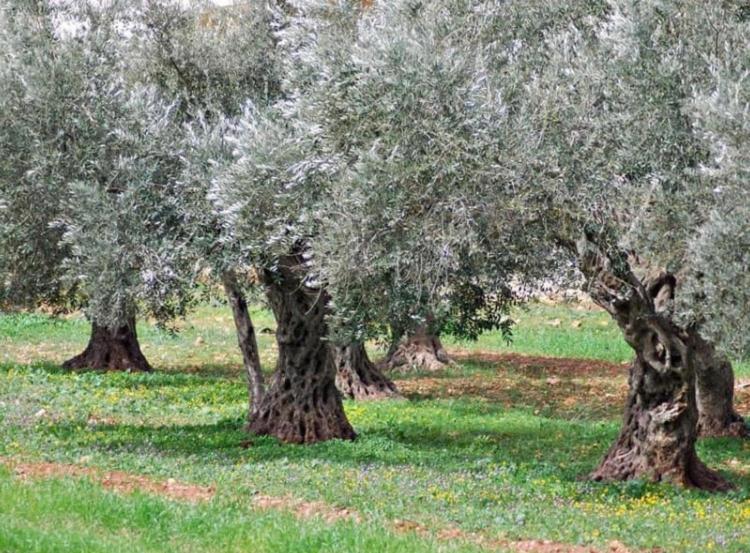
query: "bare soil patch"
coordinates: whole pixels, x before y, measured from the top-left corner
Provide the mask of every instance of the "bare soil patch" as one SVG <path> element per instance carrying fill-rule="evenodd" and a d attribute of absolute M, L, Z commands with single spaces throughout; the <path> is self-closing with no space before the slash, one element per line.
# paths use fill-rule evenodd
<path fill-rule="evenodd" d="M 10 468 L 16 476 L 22 480 L 32 480 L 67 477 L 84 478 L 92 480 L 106 489 L 119 493 L 131 493 L 139 491 L 166 497 L 171 499 L 196 503 L 208 501 L 213 497 L 215 490 L 213 486 L 201 486 L 179 482 L 173 479 L 158 481 L 147 477 L 116 471 L 105 472 L 94 468 L 78 465 L 43 462 L 27 463 L 19 462 L 5 458 L 0 458 L 0 463 Z"/>
<path fill-rule="evenodd" d="M 511 353 L 452 351 L 451 355 L 457 360 L 478 362 L 492 366 L 494 374 L 480 374 L 464 377 L 441 376 L 396 380 L 396 386 L 408 398 L 448 398 L 471 397 L 502 405 L 506 408 L 517 407 L 531 407 L 535 412 L 564 418 L 609 419 L 621 417 L 627 391 L 627 379 L 628 365 L 598 360 L 557 358 L 538 356 L 529 356 Z"/>
<path fill-rule="evenodd" d="M 480 534 L 465 532 L 457 528 L 447 528 L 436 532 L 436 537 L 442 541 L 460 540 L 477 545 L 489 550 L 511 550 L 518 553 L 635 553 L 623 544 L 616 541 L 610 542 L 604 550 L 591 546 L 582 546 L 555 542 L 548 540 L 527 540 L 517 541 L 488 539 Z M 429 528 L 421 524 L 407 520 L 396 520 L 393 524 L 393 529 L 400 533 L 414 532 L 420 535 L 426 536 L 431 534 Z"/>
<path fill-rule="evenodd" d="M 738 412 L 746 418 L 750 416 L 750 379 L 742 379 L 737 382 L 735 388 L 735 407 Z"/>
<path fill-rule="evenodd" d="M 629 364 L 590 359 L 562 358 L 524 355 L 515 353 L 501 353 L 485 351 L 468 351 L 461 350 L 449 352 L 455 360 L 479 362 L 497 366 L 498 371 L 511 369 L 529 377 L 562 376 L 576 377 L 589 376 L 614 376 L 627 375 Z"/>

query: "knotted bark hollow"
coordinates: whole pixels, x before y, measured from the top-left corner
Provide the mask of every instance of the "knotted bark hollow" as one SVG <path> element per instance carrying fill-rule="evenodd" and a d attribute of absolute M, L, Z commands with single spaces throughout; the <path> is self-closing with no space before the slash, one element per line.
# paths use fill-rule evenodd
<path fill-rule="evenodd" d="M 748 437 L 748 429 L 743 419 L 734 409 L 734 373 L 730 360 L 716 350 L 713 344 L 705 340 L 694 326 L 685 330 L 695 355 L 696 390 L 699 416 L 698 421 L 698 436 L 709 437 L 727 436 L 734 437 Z M 670 303 L 674 298 L 678 282 L 676 277 L 665 271 L 658 271 L 645 279 L 651 285 L 648 289 L 657 312 L 669 312 Z"/>
<path fill-rule="evenodd" d="M 265 282 L 267 296 L 277 321 L 278 362 L 271 383 L 256 415 L 249 424 L 249 431 L 259 435 L 271 435 L 284 442 L 306 444 L 333 439 L 354 439 L 356 435 L 344 412 L 341 396 L 335 385 L 336 370 L 331 356 L 329 344 L 323 340 L 327 332 L 325 320 L 328 298 L 324 291 L 306 287 L 300 274 L 303 261 L 298 256 L 289 256 L 280 260 L 277 272 L 266 274 Z"/>
<path fill-rule="evenodd" d="M 137 336 L 135 317 L 130 317 L 126 324 L 113 329 L 100 325 L 93 321 L 89 343 L 82 353 L 63 363 L 63 369 L 83 369 L 121 371 L 139 371 L 150 372 L 152 368 L 141 351 Z"/>
<path fill-rule="evenodd" d="M 415 331 L 402 338 L 399 344 L 395 347 L 381 364 L 382 370 L 404 373 L 415 371 L 437 372 L 450 367 L 453 363 L 443 346 L 438 336 L 430 332 L 426 325 L 420 325 Z"/>
<path fill-rule="evenodd" d="M 357 400 L 369 400 L 393 398 L 401 397 L 394 383 L 382 373 L 368 357 L 364 344 L 357 342 L 344 346 L 331 345 L 333 358 L 336 368 L 336 385 L 338 389 L 345 398 Z"/>
<path fill-rule="evenodd" d="M 247 379 L 249 407 L 248 421 L 252 420 L 258 414 L 265 391 L 265 386 L 262 372 L 256 335 L 249 312 L 245 296 L 233 272 L 226 272 L 222 277 L 224 288 L 233 316 L 239 348 L 243 357 L 243 364 Z"/>
<path fill-rule="evenodd" d="M 578 244 L 579 259 L 593 300 L 607 311 L 618 324 L 626 341 L 635 351 L 636 357 L 631 367 L 628 398 L 623 425 L 617 439 L 591 477 L 598 481 L 641 479 L 658 482 L 665 482 L 712 491 L 724 491 L 732 488 L 731 484 L 700 461 L 696 452 L 698 411 L 695 390 L 696 350 L 689 335 L 672 322 L 666 313 L 656 308 L 667 287 L 674 286 L 674 279 L 669 274 L 642 281 L 635 276 L 625 255 L 614 259 L 586 239 Z"/>
<path fill-rule="evenodd" d="M 718 353 L 713 346 L 695 333 L 694 340 L 697 360 L 696 367 L 696 384 L 699 415 L 698 422 L 698 432 L 701 437 L 737 437 L 746 438 L 750 437 L 750 432 L 744 419 L 736 411 L 734 405 L 734 372 L 730 361 L 724 356 Z"/>

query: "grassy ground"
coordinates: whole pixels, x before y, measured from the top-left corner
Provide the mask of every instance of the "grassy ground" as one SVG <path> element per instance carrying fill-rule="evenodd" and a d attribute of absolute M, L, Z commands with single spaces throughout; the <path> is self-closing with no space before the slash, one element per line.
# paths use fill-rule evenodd
<path fill-rule="evenodd" d="M 536 306 L 515 315 L 520 321 L 511 347 L 495 335 L 484 336 L 477 344 L 448 343 L 461 362 L 450 374 L 411 377 L 398 382 L 410 401 L 345 404 L 348 415 L 361 437 L 353 443 L 334 442 L 305 447 L 281 445 L 269 438 L 248 439 L 242 430 L 246 399 L 229 313 L 221 306 L 203 306 L 175 337 L 145 325 L 139 329 L 146 355 L 159 371 L 153 374 L 68 374 L 57 368 L 60 361 L 83 349 L 89 327 L 78 317 L 57 321 L 40 315 L 0 316 L 0 457 L 72 463 L 215 486 L 217 496 L 207 504 L 191 505 L 143 494 L 116 496 L 87 481 L 73 478 L 23 483 L 0 468 L 0 551 L 393 551 L 476 550 L 471 544 L 394 531 L 394 520 L 407 521 L 435 532 L 454 528 L 492 540 L 543 539 L 602 547 L 616 539 L 635 550 L 661 547 L 663 551 L 750 551 L 750 445 L 730 439 L 705 440 L 699 444 L 700 455 L 739 485 L 737 491 L 718 496 L 644 484 L 600 485 L 583 480 L 616 435 L 625 385 L 625 369 L 607 363 L 507 359 L 494 354 L 510 352 L 624 362 L 630 357 L 615 328 L 602 313 L 571 307 Z M 250 498 L 257 494 L 320 501 L 359 512 L 362 522 L 297 520 L 290 514 L 253 509 Z M 260 334 L 263 364 L 271 368 L 275 354 L 272 335 Z M 254 312 L 257 328 L 274 328 L 269 314 Z M 750 404 L 750 390 L 741 390 L 738 398 L 744 409 Z M 738 368 L 747 377 L 747 364 Z"/>

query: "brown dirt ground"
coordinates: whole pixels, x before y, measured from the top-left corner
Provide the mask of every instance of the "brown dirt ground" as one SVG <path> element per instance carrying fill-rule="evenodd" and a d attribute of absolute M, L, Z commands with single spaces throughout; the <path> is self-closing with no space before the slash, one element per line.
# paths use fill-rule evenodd
<path fill-rule="evenodd" d="M 502 405 L 507 408 L 522 406 L 530 407 L 537 411 L 565 418 L 610 419 L 620 417 L 627 392 L 627 366 L 599 361 L 538 357 L 480 352 L 468 354 L 462 353 L 454 354 L 456 359 L 478 361 L 490 365 L 494 370 L 494 374 L 483 373 L 464 377 L 429 377 L 395 380 L 397 387 L 405 396 L 415 398 L 448 398 L 471 397 Z"/>
<path fill-rule="evenodd" d="M 591 419 L 604 418 L 615 419 L 621 416 L 627 393 L 627 379 L 628 365 L 589 359 L 568 359 L 489 352 L 471 352 L 458 350 L 449 352 L 456 360 L 479 362 L 490 366 L 495 370 L 494 374 L 480 374 L 464 377 L 451 377 L 439 376 L 395 380 L 397 387 L 406 397 L 419 398 L 448 398 L 471 397 L 501 404 L 506 407 L 525 406 L 566 418 L 583 418 Z M 735 405 L 738 412 L 750 417 L 750 379 L 739 379 L 735 388 Z"/>
<path fill-rule="evenodd" d="M 119 493 L 130 493 L 138 491 L 159 495 L 172 499 L 196 503 L 210 500 L 213 496 L 215 490 L 213 486 L 201 486 L 188 484 L 169 479 L 165 481 L 157 481 L 147 477 L 116 471 L 104 472 L 94 468 L 78 465 L 43 462 L 25 463 L 6 458 L 0 458 L 0 463 L 12 469 L 13 473 L 22 480 L 30 480 L 66 477 L 87 478 L 101 485 L 106 489 Z"/>
<path fill-rule="evenodd" d="M 514 353 L 502 353 L 483 351 L 472 351 L 459 350 L 449 352 L 455 360 L 480 362 L 495 365 L 506 369 L 511 368 L 521 373 L 525 376 L 536 377 L 553 375 L 574 377 L 587 376 L 608 376 L 627 375 L 628 363 L 619 363 L 590 359 L 576 359 L 526 355 Z"/>

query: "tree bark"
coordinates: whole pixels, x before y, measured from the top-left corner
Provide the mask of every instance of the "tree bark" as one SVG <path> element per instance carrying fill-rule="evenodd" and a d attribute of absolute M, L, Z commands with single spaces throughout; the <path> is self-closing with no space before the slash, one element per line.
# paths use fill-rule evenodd
<path fill-rule="evenodd" d="M 750 437 L 750 432 L 742 416 L 737 413 L 734 407 L 734 372 L 730 361 L 724 356 L 719 354 L 711 344 L 694 332 L 693 338 L 697 355 L 696 376 L 697 399 L 699 412 L 698 427 L 698 434 L 703 437 Z"/>
<path fill-rule="evenodd" d="M 405 373 L 412 371 L 419 371 L 436 372 L 450 367 L 453 363 L 443 346 L 438 336 L 429 331 L 427 325 L 419 325 L 414 332 L 404 336 L 398 346 L 386 358 L 381 365 L 384 370 Z"/>
<path fill-rule="evenodd" d="M 136 332 L 136 323 L 134 315 L 123 325 L 114 329 L 110 329 L 93 321 L 90 339 L 86 348 L 82 353 L 63 363 L 63 369 L 82 369 L 124 371 L 128 370 L 150 372 L 152 368 L 141 351 Z"/>
<path fill-rule="evenodd" d="M 360 341 L 346 346 L 340 346 L 332 345 L 332 354 L 336 368 L 336 386 L 345 398 L 360 400 L 368 400 L 400 397 L 395 384 L 382 373 L 370 360 L 364 346 Z"/>
<path fill-rule="evenodd" d="M 309 288 L 304 282 L 302 256 L 290 255 L 279 260 L 278 269 L 274 272 L 267 271 L 264 278 L 268 300 L 277 320 L 278 360 L 273 379 L 256 416 L 248 426 L 254 434 L 274 436 L 286 443 L 312 443 L 332 439 L 354 439 L 356 435 L 345 415 L 340 394 L 335 385 L 336 370 L 330 352 L 330 345 L 323 340 L 327 332 L 325 318 L 327 312 L 328 296 L 323 290 Z"/>
<path fill-rule="evenodd" d="M 248 420 L 252 421 L 258 414 L 265 390 L 264 382 L 259 355 L 259 351 L 255 331 L 249 313 L 245 297 L 237 281 L 236 276 L 233 272 L 228 271 L 221 275 L 225 291 L 232 313 L 237 335 L 238 345 L 243 357 L 243 363 L 247 379 L 249 406 Z"/>
<path fill-rule="evenodd" d="M 698 423 L 698 435 L 704 437 L 716 437 L 720 436 L 745 437 L 750 435 L 743 419 L 734 409 L 734 375 L 731 363 L 726 357 L 718 353 L 714 346 L 703 338 L 696 328 L 688 328 L 686 332 L 695 354 L 696 393 L 699 414 Z M 677 284 L 677 277 L 662 271 L 653 274 L 649 279 L 654 283 L 662 283 L 656 288 L 650 287 L 649 292 L 657 312 L 667 312 L 674 297 Z"/>
<path fill-rule="evenodd" d="M 583 239 L 577 245 L 580 263 L 593 300 L 610 313 L 622 331 L 626 341 L 635 350 L 636 358 L 631 367 L 629 382 L 629 393 L 623 425 L 619 436 L 591 477 L 595 480 L 615 480 L 646 479 L 652 481 L 667 481 L 684 486 L 722 492 L 733 487 L 722 476 L 706 467 L 698 458 L 695 449 L 698 413 L 695 391 L 696 352 L 690 337 L 654 306 L 667 288 L 675 283 L 669 274 L 643 283 L 635 276 L 624 255 L 614 259 L 587 239 Z"/>

